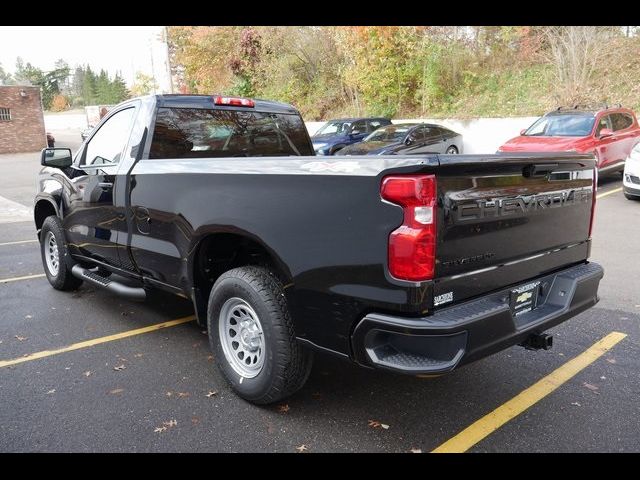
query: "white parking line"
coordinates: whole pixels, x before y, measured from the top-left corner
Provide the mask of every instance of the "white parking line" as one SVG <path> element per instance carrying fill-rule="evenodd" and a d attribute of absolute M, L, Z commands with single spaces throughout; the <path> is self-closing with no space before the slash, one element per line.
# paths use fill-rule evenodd
<path fill-rule="evenodd" d="M 28 240 L 16 241 L 0 243 L 0 247 L 3 246 L 14 245 L 30 243 L 38 242 L 38 240 L 36 239 L 30 239 L 32 240 Z"/>

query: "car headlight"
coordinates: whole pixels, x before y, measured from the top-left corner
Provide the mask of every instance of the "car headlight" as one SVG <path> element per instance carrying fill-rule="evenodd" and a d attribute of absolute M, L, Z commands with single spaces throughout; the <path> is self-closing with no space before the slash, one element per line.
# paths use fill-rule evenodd
<path fill-rule="evenodd" d="M 320 150 L 325 148 L 326 146 L 327 148 L 328 143 L 313 143 L 314 150 Z"/>

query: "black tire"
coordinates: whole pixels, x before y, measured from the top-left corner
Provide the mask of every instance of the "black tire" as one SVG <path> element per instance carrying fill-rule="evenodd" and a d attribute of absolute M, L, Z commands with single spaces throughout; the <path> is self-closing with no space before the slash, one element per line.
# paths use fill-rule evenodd
<path fill-rule="evenodd" d="M 330 150 L 330 155 L 336 155 L 338 152 L 344 148 L 345 148 L 345 145 L 338 145 L 334 147 Z"/>
<path fill-rule="evenodd" d="M 457 148 L 458 147 L 451 145 L 453 146 L 448 147 L 446 151 L 447 154 L 458 154 L 459 152 Z"/>
<path fill-rule="evenodd" d="M 71 270 L 74 262 L 69 255 L 60 219 L 56 216 L 49 216 L 44 220 L 40 235 L 40 247 L 42 260 L 45 273 L 50 283 L 55 289 L 64 291 L 75 290 L 82 284 L 82 280 L 77 278 L 72 275 Z M 48 235 L 50 232 L 53 236 L 58 249 L 58 268 L 57 272 L 53 272 L 48 265 L 46 258 L 47 252 L 45 251 L 49 248 Z"/>
<path fill-rule="evenodd" d="M 247 266 L 230 270 L 220 276 L 213 286 L 209 299 L 207 321 L 210 344 L 221 372 L 233 390 L 242 398 L 256 404 L 269 404 L 280 400 L 293 394 L 303 386 L 309 375 L 313 360 L 312 353 L 303 347 L 296 341 L 292 320 L 289 313 L 281 282 L 265 268 L 253 266 Z M 236 371 L 225 355 L 219 330 L 220 315 L 225 302 L 240 299 L 250 306 L 257 315 L 263 331 L 262 340 L 264 348 L 262 367 L 256 375 L 249 378 Z"/>

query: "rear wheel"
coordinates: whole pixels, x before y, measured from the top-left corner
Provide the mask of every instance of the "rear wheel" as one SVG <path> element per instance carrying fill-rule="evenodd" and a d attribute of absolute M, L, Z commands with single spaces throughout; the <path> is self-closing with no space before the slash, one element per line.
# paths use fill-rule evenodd
<path fill-rule="evenodd" d="M 240 397 L 257 404 L 267 404 L 275 402 L 293 394 L 303 386 L 311 370 L 312 354 L 296 341 L 293 325 L 281 284 L 269 271 L 262 267 L 249 266 L 233 269 L 221 275 L 215 283 L 210 294 L 207 319 L 210 343 L 215 355 L 219 369 L 232 388 Z"/>
<path fill-rule="evenodd" d="M 446 151 L 446 154 L 458 154 L 458 150 L 457 147 L 453 146 L 448 147 Z"/>
<path fill-rule="evenodd" d="M 75 277 L 71 274 L 71 268 L 73 263 L 69 255 L 60 219 L 56 216 L 50 216 L 45 219 L 40 233 L 41 247 L 41 254 L 45 273 L 50 283 L 55 289 L 62 290 L 75 290 L 82 284 L 82 280 Z"/>

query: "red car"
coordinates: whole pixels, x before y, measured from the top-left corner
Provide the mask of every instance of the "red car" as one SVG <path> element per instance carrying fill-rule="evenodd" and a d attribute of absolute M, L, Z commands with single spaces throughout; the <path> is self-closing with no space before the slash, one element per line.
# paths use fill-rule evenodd
<path fill-rule="evenodd" d="M 640 127 L 633 111 L 619 106 L 614 108 L 591 109 L 571 108 L 560 108 L 546 114 L 535 122 L 527 129 L 521 131 L 520 136 L 511 139 L 499 148 L 497 152 L 536 152 L 575 151 L 581 153 L 594 153 L 597 159 L 599 173 L 605 174 L 623 170 L 625 161 L 633 148 L 640 140 Z"/>

